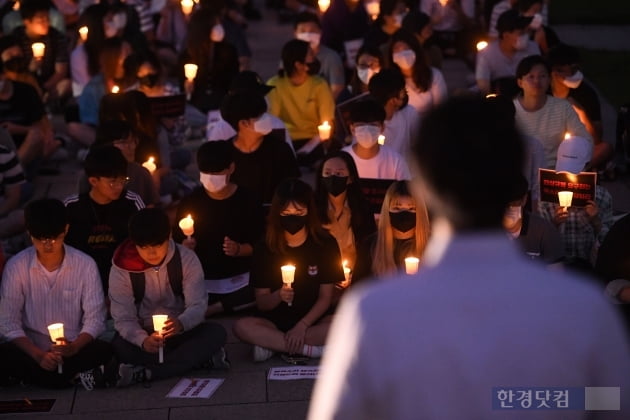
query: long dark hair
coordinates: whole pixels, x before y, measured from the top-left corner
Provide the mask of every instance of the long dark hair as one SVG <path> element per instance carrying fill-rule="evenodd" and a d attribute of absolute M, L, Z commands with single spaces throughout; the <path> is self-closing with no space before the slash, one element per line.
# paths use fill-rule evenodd
<path fill-rule="evenodd" d="M 290 178 L 281 182 L 276 189 L 271 204 L 266 232 L 266 244 L 271 251 L 277 253 L 285 253 L 287 245 L 284 233 L 285 232 L 281 225 L 281 212 L 291 203 L 295 203 L 307 208 L 306 228 L 309 235 L 317 241 L 321 234 L 321 228 L 314 200 L 314 196 L 312 188 L 304 182 L 296 178 Z"/>
<path fill-rule="evenodd" d="M 330 223 L 331 221 L 328 215 L 328 210 L 329 206 L 328 199 L 328 192 L 323 183 L 323 176 L 322 176 L 324 164 L 331 159 L 338 158 L 344 161 L 348 170 L 350 183 L 347 186 L 347 190 L 346 194 L 348 205 L 351 211 L 351 226 L 356 238 L 356 233 L 366 221 L 362 220 L 365 212 L 361 210 L 370 207 L 361 189 L 357 167 L 352 157 L 347 152 L 341 151 L 328 154 L 319 166 L 316 180 L 315 201 L 320 221 L 324 224 Z"/>
<path fill-rule="evenodd" d="M 410 49 L 414 51 L 416 56 L 415 62 L 412 69 L 412 79 L 415 85 L 422 91 L 427 91 L 430 89 L 432 81 L 432 70 L 426 58 L 426 54 L 415 35 L 402 28 L 395 33 L 394 33 L 389 46 L 388 57 L 391 61 L 393 56 L 393 45 L 398 41 L 406 43 Z M 392 61 L 390 62 L 392 66 L 399 67 Z"/>

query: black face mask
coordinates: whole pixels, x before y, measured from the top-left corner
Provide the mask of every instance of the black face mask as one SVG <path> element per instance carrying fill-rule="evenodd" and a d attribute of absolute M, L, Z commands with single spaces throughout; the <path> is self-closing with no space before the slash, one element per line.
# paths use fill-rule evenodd
<path fill-rule="evenodd" d="M 148 74 L 144 76 L 139 78 L 138 79 L 139 83 L 150 88 L 154 87 L 157 84 L 159 76 L 156 74 Z"/>
<path fill-rule="evenodd" d="M 402 211 L 397 213 L 389 212 L 390 219 L 392 227 L 401 232 L 407 232 L 412 229 L 416 227 L 416 213 L 408 211 Z"/>
<path fill-rule="evenodd" d="M 289 233 L 293 235 L 299 231 L 305 226 L 307 215 L 302 216 L 296 215 L 286 215 L 280 217 L 280 223 L 283 229 Z"/>
<path fill-rule="evenodd" d="M 347 184 L 348 176 L 338 176 L 332 175 L 334 176 L 323 177 L 322 182 L 324 186 L 329 193 L 335 197 L 339 196 L 341 194 L 347 190 Z"/>
<path fill-rule="evenodd" d="M 27 71 L 28 66 L 28 62 L 24 57 L 20 56 L 15 56 L 3 63 L 4 68 L 9 71 L 19 73 Z"/>
<path fill-rule="evenodd" d="M 317 75 L 320 73 L 321 65 L 320 61 L 317 59 L 313 60 L 315 61 L 309 63 L 305 63 L 308 67 L 308 74 L 313 75 Z"/>

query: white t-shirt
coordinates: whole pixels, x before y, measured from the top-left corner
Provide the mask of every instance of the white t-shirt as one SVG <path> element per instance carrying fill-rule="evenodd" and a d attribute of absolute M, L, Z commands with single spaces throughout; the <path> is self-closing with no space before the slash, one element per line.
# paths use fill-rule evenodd
<path fill-rule="evenodd" d="M 357 156 L 353 149 L 353 144 L 342 149 L 344 151 L 350 154 L 354 160 L 357 167 L 360 178 L 377 179 L 410 180 L 411 176 L 407 164 L 401 155 L 390 148 L 386 146 L 380 146 L 378 154 L 374 157 L 370 159 L 363 159 Z"/>
<path fill-rule="evenodd" d="M 407 106 L 395 112 L 391 119 L 385 121 L 383 134 L 385 137 L 385 145 L 403 156 L 408 153 L 411 141 L 417 136 L 420 125 L 420 115 L 412 106 Z"/>
<path fill-rule="evenodd" d="M 443 102 L 447 99 L 447 89 L 445 80 L 440 70 L 432 67 L 432 82 L 430 88 L 426 91 L 420 92 L 411 78 L 406 78 L 406 87 L 409 98 L 409 104 L 420 113 L 426 112 Z"/>

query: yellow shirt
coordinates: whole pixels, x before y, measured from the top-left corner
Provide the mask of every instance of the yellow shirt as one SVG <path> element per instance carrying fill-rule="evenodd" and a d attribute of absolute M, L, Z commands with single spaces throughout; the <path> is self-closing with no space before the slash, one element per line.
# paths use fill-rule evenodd
<path fill-rule="evenodd" d="M 306 82 L 299 86 L 292 85 L 288 77 L 275 76 L 266 83 L 271 86 L 276 86 L 267 95 L 269 103 L 269 113 L 278 117 L 286 124 L 289 134 L 293 140 L 304 139 L 309 139 L 318 134 L 318 127 L 323 121 L 327 121 L 332 125 L 334 114 L 335 105 L 333 97 L 327 82 L 318 76 L 310 76 Z"/>

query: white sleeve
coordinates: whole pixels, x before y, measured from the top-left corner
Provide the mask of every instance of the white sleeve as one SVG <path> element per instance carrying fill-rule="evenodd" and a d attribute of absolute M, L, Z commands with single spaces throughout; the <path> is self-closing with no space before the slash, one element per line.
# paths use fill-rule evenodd
<path fill-rule="evenodd" d="M 441 71 L 435 68 L 431 68 L 433 77 L 430 89 L 433 100 L 433 106 L 436 106 L 446 101 L 447 97 L 447 88 L 445 80 Z"/>

